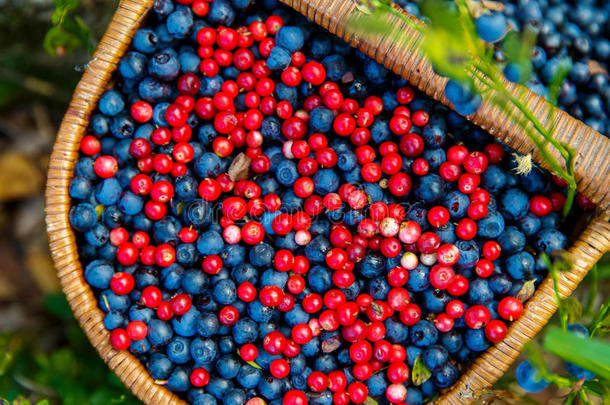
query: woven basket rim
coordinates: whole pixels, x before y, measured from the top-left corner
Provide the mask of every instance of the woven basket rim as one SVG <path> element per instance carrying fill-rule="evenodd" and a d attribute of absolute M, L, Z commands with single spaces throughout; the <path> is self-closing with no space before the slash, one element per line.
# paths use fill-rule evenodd
<path fill-rule="evenodd" d="M 102 358 L 132 392 L 146 404 L 187 405 L 184 401 L 161 385 L 156 384 L 138 358 L 126 351 L 116 351 L 109 346 L 109 333 L 103 325 L 104 312 L 97 307 L 97 300 L 91 288 L 84 279 L 82 266 L 78 256 L 74 234 L 68 220 L 68 213 L 71 202 L 67 191 L 74 172 L 74 166 L 78 155 L 80 138 L 85 135 L 91 114 L 117 67 L 118 61 L 127 49 L 135 32 L 152 6 L 153 0 L 122 0 L 92 59 L 88 64 L 60 127 L 50 160 L 45 195 L 45 206 L 47 229 L 51 252 L 62 287 L 74 314 L 90 341 Z M 455 385 L 438 400 L 443 403 L 470 403 L 482 389 L 489 387 L 498 379 L 518 355 L 524 344 L 544 326 L 556 309 L 552 294 L 552 286 L 548 277 L 528 302 L 523 316 L 511 325 L 506 339 L 480 355 Z M 603 214 L 588 225 L 570 250 L 574 257 L 574 271 L 562 274 L 559 283 L 562 296 L 568 296 L 586 274 L 588 270 L 610 247 L 610 226 L 608 214 Z M 337 22 L 320 11 L 324 7 L 330 12 L 337 11 L 337 5 L 345 13 L 352 1 L 323 0 L 302 1 L 281 0 L 326 28 L 336 28 L 333 33 L 342 28 Z"/>

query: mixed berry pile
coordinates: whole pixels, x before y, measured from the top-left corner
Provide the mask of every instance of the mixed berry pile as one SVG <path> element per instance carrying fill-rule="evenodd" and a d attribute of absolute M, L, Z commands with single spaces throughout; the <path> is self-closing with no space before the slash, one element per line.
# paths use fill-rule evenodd
<path fill-rule="evenodd" d="M 564 110 L 606 136 L 610 136 L 610 83 L 607 72 L 610 65 L 610 2 L 603 0 L 500 0 L 504 8 L 502 12 L 493 12 L 479 19 L 477 28 L 481 37 L 492 42 L 501 41 L 508 30 L 533 30 L 537 36 L 537 46 L 533 49 L 532 60 L 534 73 L 525 85 L 543 97 L 548 97 L 548 89 L 557 71 L 564 66 L 570 72 L 559 93 L 558 104 Z M 504 72 L 509 79 L 516 82 L 523 82 L 524 72 L 517 64 L 507 62 Z M 397 0 L 408 12 L 421 17 L 418 5 L 419 1 Z M 494 58 L 499 62 L 506 62 L 506 56 L 498 48 Z"/>
<path fill-rule="evenodd" d="M 131 50 L 121 59 L 116 85 L 102 96 L 81 150 L 69 191 L 73 204 L 69 217 L 77 235 L 85 279 L 96 292 L 113 348 L 130 351 L 140 359 L 155 380 L 194 404 L 240 405 L 248 401 L 290 405 L 363 403 L 370 396 L 380 403 L 419 404 L 451 385 L 480 353 L 503 338 L 546 271 L 539 254 L 566 248 L 569 242 L 559 228 L 565 192 L 562 182 L 536 167 L 521 174 L 528 162 L 438 103 L 415 93 L 402 79 L 276 1 L 220 0 L 156 0 L 147 24 L 136 33 Z M 593 206 L 581 195 L 577 203 L 586 210 Z"/>

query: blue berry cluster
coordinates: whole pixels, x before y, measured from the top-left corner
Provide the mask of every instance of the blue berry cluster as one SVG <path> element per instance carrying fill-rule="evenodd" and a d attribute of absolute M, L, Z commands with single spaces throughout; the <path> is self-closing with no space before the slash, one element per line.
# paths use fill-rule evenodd
<path fill-rule="evenodd" d="M 570 114 L 606 136 L 610 136 L 610 83 L 608 77 L 608 69 L 610 61 L 610 28 L 608 28 L 608 19 L 610 15 L 610 5 L 607 1 L 599 0 L 570 1 L 556 0 L 501 0 L 505 10 L 483 15 L 476 20 L 477 30 L 482 39 L 491 43 L 501 40 L 509 29 L 519 31 L 531 28 L 537 35 L 537 46 L 533 49 L 532 60 L 534 73 L 525 86 L 544 97 L 548 97 L 548 88 L 556 72 L 565 66 L 570 72 L 561 89 L 557 104 Z M 508 63 L 504 70 L 506 77 L 514 82 L 522 82 L 523 73 L 517 64 Z M 417 1 L 400 0 L 396 2 L 407 11 L 421 18 Z M 503 63 L 507 60 L 499 48 L 495 54 L 496 61 Z M 471 109 L 465 107 L 463 114 L 470 114 Z"/>

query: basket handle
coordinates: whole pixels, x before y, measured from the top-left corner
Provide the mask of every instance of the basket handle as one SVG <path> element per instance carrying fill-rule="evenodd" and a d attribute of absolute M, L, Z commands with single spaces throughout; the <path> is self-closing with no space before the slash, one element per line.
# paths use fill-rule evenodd
<path fill-rule="evenodd" d="M 346 41 L 383 65 L 403 77 L 420 90 L 440 102 L 451 107 L 444 95 L 444 89 L 447 79 L 434 72 L 431 64 L 421 51 L 413 46 L 422 35 L 396 16 L 390 16 L 391 24 L 405 35 L 398 43 L 387 36 L 375 37 L 359 36 L 345 25 L 352 14 L 360 12 L 357 6 L 357 0 L 280 0 L 323 27 Z M 576 152 L 575 167 L 575 175 L 579 191 L 605 211 L 610 214 L 610 140 L 598 132 L 548 102 L 542 97 L 518 84 L 507 82 L 507 86 L 512 93 L 519 98 L 526 97 L 527 101 L 526 105 L 545 127 L 549 124 L 548 117 L 554 117 L 553 137 L 558 140 L 567 144 Z M 535 147 L 515 121 L 490 103 L 483 103 L 476 113 L 467 117 L 471 121 L 522 154 L 531 154 L 534 160 L 542 166 L 548 168 Z M 559 152 L 552 148 L 551 154 L 561 162 Z M 402 10 L 401 11 L 414 21 L 420 21 Z"/>

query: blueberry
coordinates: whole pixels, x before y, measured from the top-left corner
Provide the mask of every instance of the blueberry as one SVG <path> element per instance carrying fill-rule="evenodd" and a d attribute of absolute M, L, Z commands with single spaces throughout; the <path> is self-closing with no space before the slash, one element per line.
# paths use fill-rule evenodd
<path fill-rule="evenodd" d="M 416 292 L 423 291 L 428 288 L 429 284 L 429 268 L 420 263 L 419 263 L 415 269 L 409 271 L 409 277 L 407 280 L 406 288 L 407 288 L 409 292 Z"/>
<path fill-rule="evenodd" d="M 409 327 L 405 325 L 397 318 L 392 317 L 385 320 L 384 323 L 386 330 L 386 336 L 387 340 L 393 343 L 397 344 L 401 343 L 406 342 L 409 336 Z"/>
<path fill-rule="evenodd" d="M 369 392 L 368 392 L 371 397 L 376 397 L 384 395 L 387 387 L 388 386 L 388 382 L 384 374 L 385 373 L 374 373 L 366 382 L 366 384 Z"/>
<path fill-rule="evenodd" d="M 456 266 L 461 269 L 470 268 L 476 264 L 480 256 L 480 250 L 478 245 L 475 241 L 471 240 L 459 240 L 456 245 L 460 253 L 458 261 Z"/>
<path fill-rule="evenodd" d="M 459 372 L 457 368 L 453 363 L 447 362 L 440 367 L 440 369 L 432 373 L 432 377 L 431 379 L 434 384 L 435 385 L 440 388 L 447 388 L 454 384 L 457 380 L 459 376 Z"/>
<path fill-rule="evenodd" d="M 331 54 L 323 59 L 321 62 L 325 69 L 327 74 L 327 78 L 332 81 L 339 81 L 343 77 L 347 70 L 345 59 L 341 55 L 337 54 Z"/>
<path fill-rule="evenodd" d="M 304 37 L 302 29 L 300 27 L 292 26 L 283 26 L 276 34 L 275 41 L 276 45 L 284 48 L 290 52 L 294 52 L 301 49 L 304 44 Z"/>
<path fill-rule="evenodd" d="M 230 279 L 221 279 L 214 285 L 213 292 L 213 296 L 215 301 L 222 305 L 229 305 L 233 303 L 237 298 L 237 289 L 235 283 Z"/>
<path fill-rule="evenodd" d="M 178 335 L 186 337 L 190 337 L 194 336 L 197 332 L 197 324 L 200 314 L 200 312 L 193 305 L 188 312 L 180 317 L 174 317 L 172 320 L 172 326 L 174 330 Z"/>
<path fill-rule="evenodd" d="M 256 322 L 249 318 L 240 318 L 236 323 L 233 328 L 233 336 L 235 341 L 238 345 L 242 345 L 248 343 L 253 343 L 258 335 L 258 326 Z"/>
<path fill-rule="evenodd" d="M 169 34 L 175 38 L 186 38 L 188 35 L 193 25 L 193 15 L 190 7 L 182 6 L 179 5 L 171 14 L 169 14 L 166 20 L 166 26 Z"/>
<path fill-rule="evenodd" d="M 379 84 L 384 83 L 389 72 L 386 68 L 377 62 L 371 59 L 366 59 L 364 66 L 364 73 L 369 80 L 374 84 Z"/>
<path fill-rule="evenodd" d="M 506 18 L 500 13 L 482 14 L 480 17 L 476 19 L 475 24 L 477 32 L 482 39 L 487 42 L 496 42 L 503 38 L 508 29 Z"/>
<path fill-rule="evenodd" d="M 321 60 L 331 52 L 332 47 L 332 43 L 327 35 L 318 35 L 312 39 L 309 43 L 309 53 L 313 59 Z"/>
<path fill-rule="evenodd" d="M 484 330 L 482 329 L 467 329 L 465 336 L 465 343 L 468 348 L 469 349 L 476 352 L 480 352 L 486 350 L 490 345 L 490 344 L 485 337 Z"/>
<path fill-rule="evenodd" d="M 503 216 L 495 210 L 490 209 L 487 215 L 483 218 L 477 222 L 477 236 L 484 238 L 493 239 L 498 237 L 503 234 L 505 228 L 505 224 Z"/>
<path fill-rule="evenodd" d="M 486 304 L 492 301 L 493 297 L 493 291 L 490 289 L 488 281 L 485 279 L 474 279 L 470 284 L 469 289 L 467 293 L 468 302 L 471 304 Z"/>
<path fill-rule="evenodd" d="M 293 185 L 299 176 L 296 165 L 295 163 L 289 160 L 284 160 L 278 165 L 275 173 L 277 181 L 281 184 L 287 187 Z"/>
<path fill-rule="evenodd" d="M 222 237 L 218 232 L 214 231 L 207 231 L 199 236 L 197 240 L 197 249 L 199 253 L 205 256 L 212 255 L 217 255 L 221 253 L 224 243 Z"/>
<path fill-rule="evenodd" d="M 267 60 L 267 65 L 271 70 L 278 71 L 282 71 L 286 69 L 289 65 L 291 61 L 291 54 L 289 50 L 279 45 L 274 47 L 271 51 Z"/>
<path fill-rule="evenodd" d="M 514 226 L 510 226 L 505 229 L 505 231 L 498 239 L 498 243 L 500 244 L 502 253 L 506 255 L 511 255 L 519 252 L 523 250 L 525 246 L 526 240 L 525 235 Z"/>
<path fill-rule="evenodd" d="M 197 337 L 191 341 L 190 348 L 190 352 L 193 359 L 197 364 L 208 364 L 215 360 L 217 356 L 218 347 L 215 341 L 210 339 L 204 339 Z"/>
<path fill-rule="evenodd" d="M 421 320 L 411 327 L 409 336 L 411 341 L 415 346 L 420 347 L 427 347 L 432 345 L 437 342 L 438 337 L 438 333 L 436 327 L 430 322 L 426 320 Z"/>
<path fill-rule="evenodd" d="M 248 313 L 251 319 L 258 323 L 264 322 L 268 322 L 271 318 L 273 314 L 273 308 L 265 306 L 257 299 L 248 304 Z"/>
<path fill-rule="evenodd" d="M 325 133 L 329 132 L 332 128 L 334 118 L 334 114 L 331 110 L 324 106 L 320 106 L 312 110 L 310 114 L 310 120 L 309 122 L 312 130 L 316 132 Z"/>
<path fill-rule="evenodd" d="M 512 286 L 512 282 L 510 278 L 505 274 L 495 274 L 490 277 L 489 282 L 489 288 L 497 295 L 505 295 L 511 290 Z"/>
<path fill-rule="evenodd" d="M 235 12 L 228 1 L 224 0 L 215 1 L 210 4 L 209 12 L 207 17 L 209 22 L 212 24 L 217 25 L 231 26 L 235 18 Z"/>
<path fill-rule="evenodd" d="M 465 194 L 457 190 L 453 190 L 446 194 L 443 200 L 443 205 L 449 212 L 451 218 L 456 219 L 461 219 L 466 215 L 467 209 L 470 203 L 469 197 Z"/>
<path fill-rule="evenodd" d="M 441 177 L 435 174 L 428 174 L 416 180 L 414 192 L 417 199 L 427 203 L 434 203 L 439 201 L 445 195 L 445 184 Z"/>
<path fill-rule="evenodd" d="M 256 388 L 259 383 L 261 379 L 263 374 L 263 370 L 254 367 L 249 364 L 243 364 L 240 368 L 236 377 L 238 384 L 244 388 L 249 389 Z"/>
<path fill-rule="evenodd" d="M 390 129 L 388 120 L 384 119 L 376 119 L 370 129 L 371 137 L 374 143 L 380 144 L 385 141 L 389 139 L 392 135 Z"/>
<path fill-rule="evenodd" d="M 410 405 L 421 405 L 423 402 L 423 398 L 422 394 L 420 390 L 416 388 L 410 387 L 407 391 L 407 395 L 404 401 Z M 413 3 L 409 3 L 409 5 L 413 5 Z"/>
<path fill-rule="evenodd" d="M 150 358 L 147 364 L 147 368 L 152 377 L 159 380 L 166 380 L 170 375 L 172 371 L 174 366 L 172 362 L 166 355 L 159 353 L 153 353 Z"/>
<path fill-rule="evenodd" d="M 463 343 L 463 339 L 462 334 L 455 329 L 449 331 L 444 333 L 441 333 L 440 338 L 440 342 L 447 351 L 452 354 L 458 352 L 462 347 Z"/>
<path fill-rule="evenodd" d="M 548 387 L 549 383 L 545 380 L 541 378 L 539 373 L 535 367 L 528 361 L 523 361 L 517 368 L 515 374 L 517 382 L 522 389 L 528 392 L 532 393 L 536 393 L 541 391 Z"/>
<path fill-rule="evenodd" d="M 178 336 L 172 339 L 167 346 L 167 358 L 175 364 L 184 364 L 190 360 L 189 343 L 190 343 L 188 339 Z"/>
<path fill-rule="evenodd" d="M 313 262 L 321 262 L 325 261 L 326 253 L 332 248 L 329 241 L 324 235 L 320 235 L 312 239 L 310 243 L 305 246 L 305 255 L 307 259 Z"/>
<path fill-rule="evenodd" d="M 432 371 L 435 372 L 439 371 L 443 365 L 447 362 L 449 358 L 449 354 L 446 349 L 442 346 L 438 345 L 433 345 L 423 350 L 422 355 L 422 359 L 427 368 Z"/>
<path fill-rule="evenodd" d="M 484 188 L 488 191 L 492 193 L 497 193 L 501 191 L 505 186 L 507 177 L 505 172 L 497 165 L 489 165 L 486 171 L 481 174 L 481 181 Z"/>
<path fill-rule="evenodd" d="M 260 394 L 265 398 L 269 400 L 272 400 L 280 398 L 283 392 L 284 385 L 281 380 L 274 377 L 270 375 L 267 375 L 262 377 L 257 387 Z"/>
<path fill-rule="evenodd" d="M 114 270 L 110 263 L 103 260 L 94 260 L 88 264 L 85 268 L 84 275 L 86 281 L 92 286 L 96 288 L 104 289 L 108 288 L 110 284 L 110 280 L 114 274 Z"/>
<path fill-rule="evenodd" d="M 245 403 L 247 398 L 244 390 L 234 388 L 227 391 L 223 398 L 223 405 L 240 405 Z"/>
<path fill-rule="evenodd" d="M 154 319 L 149 322 L 148 327 L 148 333 L 147 337 L 153 345 L 165 345 L 169 343 L 172 338 L 173 334 L 172 329 L 169 324 L 163 321 L 156 319 Z"/>

